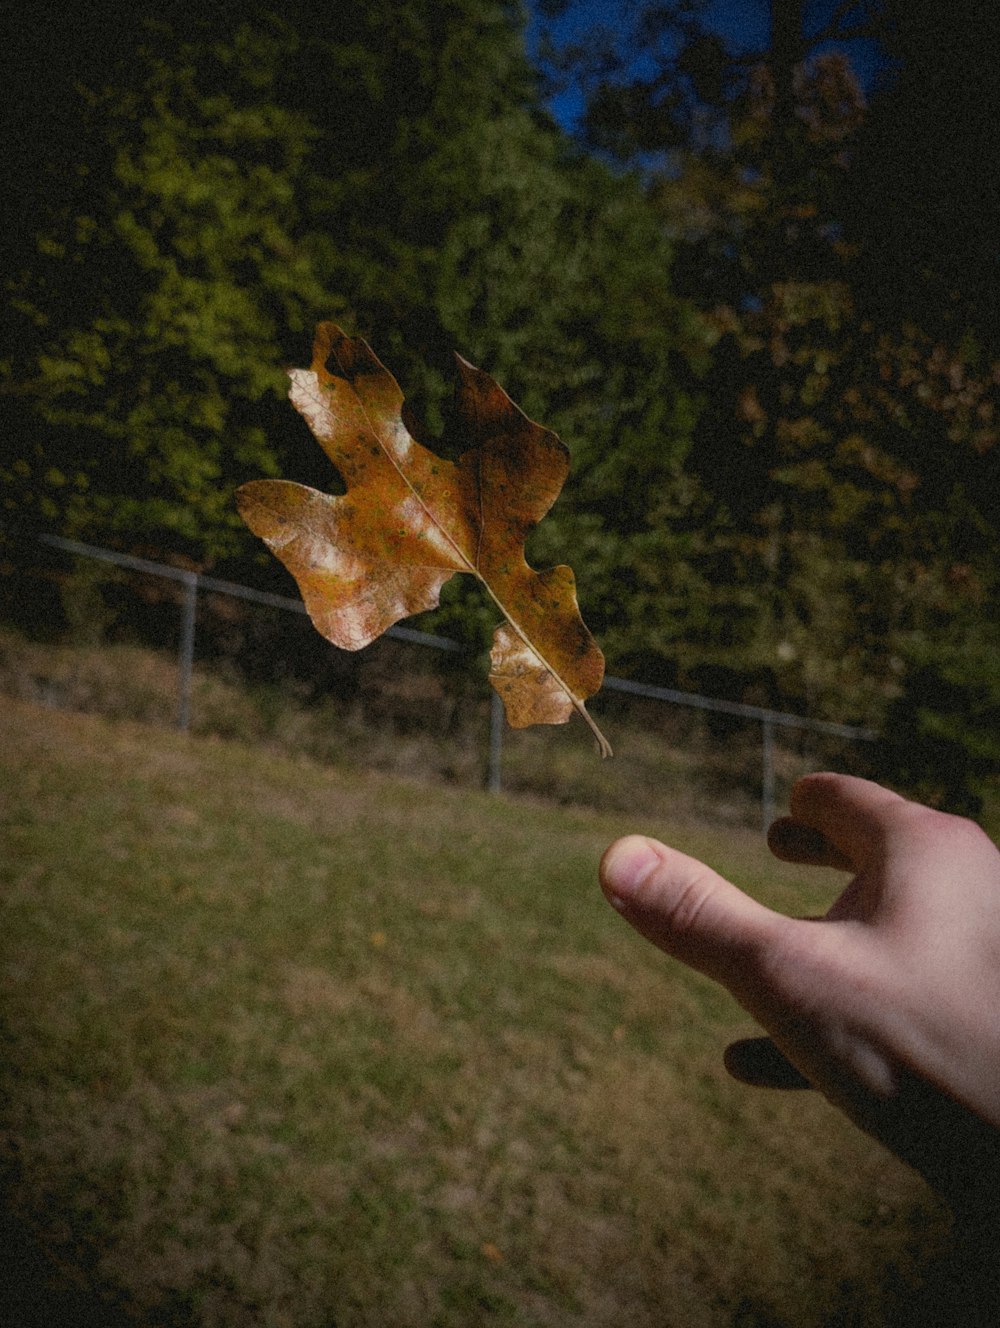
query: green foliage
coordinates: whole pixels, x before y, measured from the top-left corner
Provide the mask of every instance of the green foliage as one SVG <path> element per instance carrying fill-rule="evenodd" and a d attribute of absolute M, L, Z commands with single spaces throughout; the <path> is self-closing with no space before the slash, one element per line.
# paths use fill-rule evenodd
<path fill-rule="evenodd" d="M 997 553 L 993 553 L 991 579 L 976 573 L 972 566 L 955 564 L 933 589 L 934 609 L 917 630 L 901 639 L 905 684 L 886 712 L 883 770 L 932 804 L 960 814 L 977 815 L 983 808 L 983 797 L 1000 767 L 1000 618 L 998 614 Z"/>
<path fill-rule="evenodd" d="M 799 0 L 771 0 L 769 46 L 757 53 L 734 53 L 706 27 L 707 6 L 693 2 L 638 5 L 604 60 L 586 43 L 567 56 L 593 87 L 586 127 L 591 143 L 645 166 L 651 196 L 676 244 L 671 281 L 702 313 L 701 407 L 685 468 L 697 500 L 681 566 L 662 576 L 651 598 L 663 604 L 675 584 L 673 632 L 659 647 L 685 682 L 889 728 L 887 774 L 919 782 L 952 805 L 974 805 L 973 782 L 1000 763 L 1000 754 L 981 735 L 993 715 L 991 587 L 1000 551 L 997 368 L 995 361 L 996 212 L 988 71 L 977 79 L 996 20 L 978 6 L 840 5 L 820 33 Z M 822 49 L 824 41 L 878 36 L 899 63 L 867 107 L 844 54 Z"/>
<path fill-rule="evenodd" d="M 69 170 L 49 179 L 42 160 L 23 164 L 35 201 L 32 244 L 12 267 L 14 326 L 0 374 L 0 395 L 16 444 L 4 471 L 8 506 L 72 533 L 185 553 L 201 564 L 244 551 L 231 496 L 236 483 L 282 469 L 328 488 L 328 469 L 315 461 L 284 399 L 283 364 L 306 362 L 313 321 L 332 316 L 373 341 L 406 388 L 416 414 L 447 443 L 452 352 L 457 349 L 493 373 L 530 413 L 561 432 L 575 454 L 575 488 L 548 540 L 557 558 L 584 527 L 608 577 L 617 555 L 614 539 L 648 523 L 651 496 L 676 468 L 689 436 L 692 410 L 677 390 L 672 358 L 683 336 L 684 311 L 665 283 L 671 250 L 638 185 L 577 154 L 541 111 L 535 77 L 523 49 L 517 6 L 461 0 L 440 4 L 343 4 L 336 25 L 320 28 L 303 5 L 195 17 L 169 5 L 161 23 L 136 18 L 103 64 L 99 52 L 79 72 L 84 95 L 59 87 L 60 104 L 76 111 Z M 477 613 L 457 599 L 440 625 L 477 631 Z M 612 510 L 605 499 L 610 486 L 621 496 Z"/>
<path fill-rule="evenodd" d="M 79 98 L 78 154 L 72 176 L 40 215 L 33 253 L 8 284 L 15 319 L 0 382 L 17 447 L 4 470 L 9 505 L 48 519 L 70 534 L 89 533 L 216 556 L 234 546 L 236 524 L 229 497 L 234 476 L 275 468 L 267 427 L 283 385 L 281 347 L 310 326 L 315 310 L 336 302 L 320 278 L 315 241 L 303 228 L 300 199 L 312 135 L 302 116 L 271 101 L 276 72 L 296 40 L 289 31 L 257 32 L 242 26 L 226 45 L 180 43 L 153 27 L 109 85 L 84 91 Z"/>

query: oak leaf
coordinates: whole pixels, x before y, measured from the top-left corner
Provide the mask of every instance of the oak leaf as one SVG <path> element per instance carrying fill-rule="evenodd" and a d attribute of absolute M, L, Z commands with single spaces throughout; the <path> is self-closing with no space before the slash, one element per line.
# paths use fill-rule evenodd
<path fill-rule="evenodd" d="M 442 586 L 458 571 L 475 574 L 504 615 L 491 647 L 491 679 L 513 727 L 565 722 L 575 709 L 591 727 L 604 757 L 611 747 L 585 709 L 584 700 L 600 689 L 604 658 L 580 616 L 572 570 L 564 565 L 536 573 L 524 559 L 524 539 L 551 508 L 569 471 L 568 451 L 555 434 L 530 420 L 490 376 L 457 356 L 456 417 L 468 448 L 455 463 L 441 458 L 415 440 L 404 423 L 404 399 L 396 381 L 363 340 L 350 338 L 331 322 L 317 326 L 311 369 L 291 371 L 290 397 L 343 479 L 347 492 L 337 497 L 285 480 L 255 480 L 240 487 L 236 498 L 243 519 L 293 573 L 317 631 L 342 649 L 359 650 L 403 617 L 437 607 Z"/>

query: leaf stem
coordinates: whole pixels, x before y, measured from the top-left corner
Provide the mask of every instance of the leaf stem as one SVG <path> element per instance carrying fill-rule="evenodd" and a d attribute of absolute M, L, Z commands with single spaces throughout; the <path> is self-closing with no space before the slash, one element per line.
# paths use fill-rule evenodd
<path fill-rule="evenodd" d="M 590 728 L 596 740 L 601 758 L 606 759 L 613 756 L 613 750 L 611 745 L 596 722 L 586 709 L 584 703 L 573 697 L 573 705 Z"/>

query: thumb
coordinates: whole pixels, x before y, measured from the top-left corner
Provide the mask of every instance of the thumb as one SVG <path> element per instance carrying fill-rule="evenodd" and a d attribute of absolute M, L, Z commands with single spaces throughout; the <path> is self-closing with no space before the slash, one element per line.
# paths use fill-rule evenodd
<path fill-rule="evenodd" d="M 703 863 L 645 836 L 633 835 L 614 842 L 605 853 L 600 866 L 601 886 L 609 902 L 644 936 L 661 949 L 720 982 L 738 996 L 757 975 L 762 954 L 780 941 L 789 920 L 757 903 Z"/>

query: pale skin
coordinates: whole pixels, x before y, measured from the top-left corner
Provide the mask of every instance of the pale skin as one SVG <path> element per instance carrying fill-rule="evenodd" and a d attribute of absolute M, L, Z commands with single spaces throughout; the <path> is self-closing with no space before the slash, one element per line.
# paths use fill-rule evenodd
<path fill-rule="evenodd" d="M 848 776 L 818 773 L 798 781 L 791 794 L 790 815 L 773 823 L 767 840 L 776 857 L 790 862 L 834 868 L 850 873 L 850 881 L 822 919 L 791 919 L 763 907 L 704 864 L 656 841 L 634 834 L 611 844 L 601 863 L 601 885 L 609 900 L 638 931 L 662 950 L 723 984 L 771 1037 L 735 1043 L 726 1053 L 726 1066 L 737 1080 L 766 1087 L 814 1089 L 921 1172 L 951 1205 L 958 1219 L 981 1226 L 1000 1215 L 1000 852 L 975 824 L 908 801 L 878 784 Z"/>

